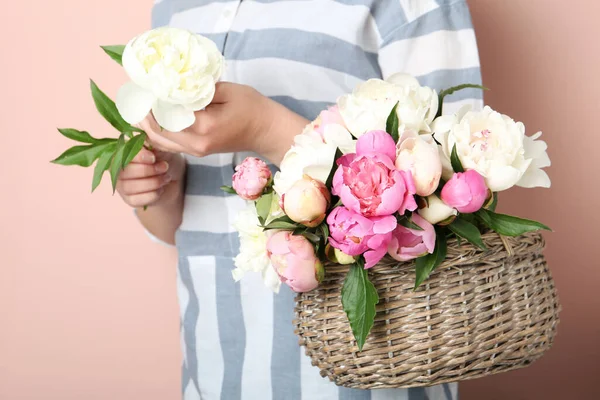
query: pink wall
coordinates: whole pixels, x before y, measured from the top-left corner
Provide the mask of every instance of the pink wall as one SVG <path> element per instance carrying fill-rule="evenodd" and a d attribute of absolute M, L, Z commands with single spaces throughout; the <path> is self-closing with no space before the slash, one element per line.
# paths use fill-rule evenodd
<path fill-rule="evenodd" d="M 6 94 L 0 100 L 5 144 L 0 163 L 4 185 L 0 206 L 0 251 L 0 399 L 103 399 L 138 399 L 153 400 L 178 399 L 179 355 L 177 309 L 175 298 L 175 260 L 173 251 L 148 242 L 129 211 L 105 184 L 93 196 L 88 193 L 92 171 L 55 166 L 47 163 L 68 145 L 54 130 L 58 125 L 85 128 L 99 136 L 112 133 L 95 111 L 87 89 L 89 76 L 112 95 L 125 76 L 96 46 L 117 43 L 148 27 L 150 2 L 139 0 L 100 2 L 61 0 L 49 6 L 47 2 L 12 2 L 0 28 L 2 88 Z M 600 29 L 595 19 L 600 13 L 598 2 L 582 0 L 470 0 L 481 49 L 485 84 L 493 89 L 485 98 L 491 105 L 526 122 L 530 133 L 541 128 L 551 146 L 553 190 L 518 191 L 502 197 L 504 210 L 544 221 L 556 230 L 548 237 L 550 260 L 564 308 L 556 346 L 546 357 L 528 369 L 463 384 L 463 399 L 555 399 L 600 397 L 600 386 L 593 381 L 598 374 L 600 323 L 600 263 L 594 228 L 599 227 L 598 155 L 592 152 L 600 139 L 593 123 L 600 110 L 598 75 L 600 63 L 597 41 Z M 572 207 L 566 219 L 556 212 L 560 206 Z"/>
<path fill-rule="evenodd" d="M 488 104 L 525 122 L 530 134 L 542 129 L 553 164 L 549 171 L 553 184 L 552 190 L 517 190 L 501 197 L 503 210 L 546 222 L 556 232 L 546 235 L 548 246 L 547 255 L 563 306 L 556 344 L 552 351 L 532 366 L 523 370 L 463 384 L 463 398 L 492 400 L 583 399 L 600 398 L 600 384 L 597 380 L 600 372 L 600 295 L 600 247 L 598 243 L 600 188 L 598 145 L 600 138 L 596 123 L 600 110 L 599 84 L 600 54 L 598 50 L 600 2 L 593 0 L 512 0 L 508 1 L 470 0 L 482 61 L 484 82 L 491 90 L 485 98 Z M 569 207 L 569 213 L 560 213 L 564 207 Z"/>
<path fill-rule="evenodd" d="M 99 136 L 112 135 L 115 131 L 97 114 L 89 92 L 89 77 L 112 95 L 125 80 L 122 70 L 97 47 L 102 44 L 118 44 L 149 27 L 151 1 L 100 1 L 63 0 L 50 2 L 17 1 L 4 4 L 0 39 L 2 52 L 0 70 L 3 93 L 0 112 L 5 143 L 0 163 L 3 184 L 0 217 L 0 400 L 60 399 L 65 400 L 178 399 L 180 365 L 174 253 L 150 242 L 135 222 L 132 213 L 117 196 L 111 197 L 108 181 L 94 194 L 90 195 L 92 170 L 58 166 L 48 163 L 71 144 L 57 133 L 55 127 L 79 127 Z"/>

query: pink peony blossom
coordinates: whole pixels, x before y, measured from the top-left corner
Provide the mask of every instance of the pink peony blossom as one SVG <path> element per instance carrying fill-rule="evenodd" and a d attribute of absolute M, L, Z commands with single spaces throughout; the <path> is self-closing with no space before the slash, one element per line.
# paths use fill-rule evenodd
<path fill-rule="evenodd" d="M 360 137 L 357 143 L 357 153 L 343 156 L 337 160 L 338 168 L 334 174 L 332 193 L 340 197 L 344 205 L 348 208 L 367 217 L 382 216 L 390 215 L 398 211 L 402 214 L 407 210 L 414 210 L 418 207 L 414 198 L 415 188 L 411 173 L 397 170 L 390 155 L 395 156 L 396 148 L 393 139 L 383 132 L 390 140 L 385 139 L 381 131 L 371 131 Z"/>
<path fill-rule="evenodd" d="M 329 242 L 331 246 L 341 251 L 345 254 L 352 256 L 364 255 L 366 263 L 364 268 L 370 268 L 379 262 L 386 254 L 388 244 L 391 239 L 391 233 L 397 225 L 396 219 L 392 216 L 376 217 L 367 218 L 344 207 L 336 207 L 329 215 L 327 219 L 330 232 Z"/>
<path fill-rule="evenodd" d="M 484 204 L 488 195 L 488 189 L 486 186 L 484 178 L 475 170 L 469 170 L 463 173 L 455 173 L 449 181 L 443 187 L 441 193 L 441 198 L 444 203 L 462 213 L 472 213 L 478 211 Z"/>
<path fill-rule="evenodd" d="M 378 130 L 376 131 L 371 131 L 362 136 L 357 142 L 356 151 L 358 155 L 369 154 L 384 154 L 389 157 L 392 162 L 394 162 L 396 158 L 396 144 L 391 136 L 385 131 Z"/>
<path fill-rule="evenodd" d="M 323 279 L 324 269 L 322 264 L 316 256 L 312 245 L 304 236 L 294 235 L 288 231 L 279 231 L 271 236 L 268 240 L 267 245 L 267 253 L 275 270 L 283 283 L 287 284 L 292 290 L 299 293 L 310 291 L 316 288 Z"/>
<path fill-rule="evenodd" d="M 314 130 L 324 137 L 324 133 L 326 125 L 335 124 L 340 125 L 345 127 L 345 124 L 338 109 L 337 105 L 328 108 L 328 109 L 321 111 L 314 125 Z"/>
<path fill-rule="evenodd" d="M 271 172 L 265 162 L 255 157 L 247 157 L 240 165 L 236 166 L 234 175 L 233 176 L 233 187 L 234 189 L 240 197 L 246 200 L 257 200 L 262 194 L 271 177 Z"/>
<path fill-rule="evenodd" d="M 415 212 L 412 216 L 412 221 L 424 230 L 416 230 L 407 228 L 399 224 L 392 233 L 392 238 L 388 246 L 388 252 L 390 256 L 399 261 L 406 261 L 417 258 L 424 255 L 433 253 L 435 246 L 436 234 L 433 226 Z"/>
<path fill-rule="evenodd" d="M 308 227 L 316 227 L 325 219 L 326 213 L 330 203 L 331 196 L 324 184 L 311 178 L 306 174 L 302 179 L 296 182 L 282 197 L 283 210 L 289 218 Z"/>

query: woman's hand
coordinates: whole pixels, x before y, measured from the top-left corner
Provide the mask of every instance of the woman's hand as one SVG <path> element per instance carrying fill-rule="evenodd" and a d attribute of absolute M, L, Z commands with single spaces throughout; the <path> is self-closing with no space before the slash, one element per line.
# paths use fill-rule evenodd
<path fill-rule="evenodd" d="M 185 160 L 181 154 L 170 153 L 158 151 L 151 151 L 143 148 L 136 156 L 120 173 L 117 183 L 117 190 L 125 202 L 132 207 L 141 207 L 159 205 L 175 202 L 182 195 L 183 181 L 185 169 Z"/>
<path fill-rule="evenodd" d="M 217 84 L 216 91 L 213 101 L 206 109 L 196 113 L 196 121 L 192 126 L 181 132 L 169 132 L 161 129 L 150 114 L 140 125 L 158 149 L 173 152 L 181 152 L 200 157 L 217 153 L 249 151 L 257 153 L 278 165 L 284 155 L 293 143 L 293 137 L 301 132 L 309 121 L 272 100 L 262 95 L 251 87 L 232 83 L 222 82 Z"/>

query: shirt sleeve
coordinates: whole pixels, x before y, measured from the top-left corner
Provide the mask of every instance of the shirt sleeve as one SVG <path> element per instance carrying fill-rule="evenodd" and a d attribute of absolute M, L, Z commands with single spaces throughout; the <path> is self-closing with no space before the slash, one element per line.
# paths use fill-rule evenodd
<path fill-rule="evenodd" d="M 399 4 L 403 18 L 402 23 L 388 24 L 380 27 L 381 43 L 378 55 L 378 62 L 384 79 L 397 72 L 407 73 L 416 77 L 423 86 L 429 86 L 437 91 L 464 83 L 482 84 L 478 47 L 469 9 L 465 0 L 401 0 Z M 444 113 L 451 113 L 468 103 L 475 109 L 481 109 L 483 105 L 483 94 L 481 89 L 465 89 L 445 98 Z"/>

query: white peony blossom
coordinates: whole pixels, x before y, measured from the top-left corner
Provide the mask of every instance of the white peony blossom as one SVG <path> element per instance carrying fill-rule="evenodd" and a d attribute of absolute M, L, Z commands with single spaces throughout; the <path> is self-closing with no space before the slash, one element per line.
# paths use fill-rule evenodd
<path fill-rule="evenodd" d="M 148 31 L 132 39 L 125 48 L 122 59 L 123 66 L 131 81 L 120 88 L 116 98 L 116 105 L 123 118 L 130 124 L 136 124 L 143 120 L 151 110 L 158 123 L 167 130 L 178 132 L 192 125 L 195 120 L 194 112 L 203 109 L 212 101 L 215 91 L 215 84 L 221 76 L 223 65 L 223 58 L 215 44 L 207 38 L 182 29 L 163 27 Z"/>
<path fill-rule="evenodd" d="M 437 141 L 441 143 L 440 150 L 444 172 L 443 177 L 448 180 L 452 173 L 450 159 L 453 147 L 456 146 L 458 156 L 465 169 L 474 169 L 483 176 L 489 189 L 495 192 L 506 190 L 515 185 L 526 187 L 550 187 L 550 180 L 548 176 L 541 168 L 551 165 L 546 150 L 546 143 L 538 140 L 541 132 L 531 137 L 525 136 L 525 126 L 520 122 L 516 122 L 506 115 L 500 114 L 487 106 L 481 111 L 477 112 L 469 111 L 468 105 L 454 115 L 439 117 L 433 124 L 434 135 Z"/>
<path fill-rule="evenodd" d="M 343 126 L 336 124 L 325 125 L 323 136 L 313 130 L 312 124 L 308 126 L 303 133 L 294 137 L 294 144 L 284 157 L 280 165 L 280 171 L 275 174 L 274 181 L 274 188 L 277 194 L 281 196 L 306 174 L 314 179 L 325 183 L 333 167 L 336 151 L 338 147 L 343 154 L 355 152 L 356 142 L 348 131 Z"/>
<path fill-rule="evenodd" d="M 239 281 L 248 272 L 257 272 L 261 273 L 265 285 L 278 294 L 281 282 L 271 263 L 267 253 L 267 242 L 268 238 L 265 232 L 259 225 L 258 217 L 254 203 L 250 202 L 247 207 L 238 214 L 234 223 L 234 227 L 238 231 L 240 240 L 240 253 L 234 260 L 236 268 L 231 272 L 235 281 Z"/>
<path fill-rule="evenodd" d="M 374 130 L 385 130 L 387 119 L 394 105 L 398 103 L 397 110 L 400 126 L 400 132 L 407 130 L 413 130 L 419 133 L 431 133 L 430 125 L 435 117 L 438 107 L 438 97 L 435 91 L 427 87 L 421 87 L 414 77 L 404 74 L 395 74 L 386 81 L 378 79 L 371 79 L 357 86 L 352 94 L 341 96 L 338 100 L 337 104 L 344 121 L 351 133 L 358 138 L 366 132 Z"/>

